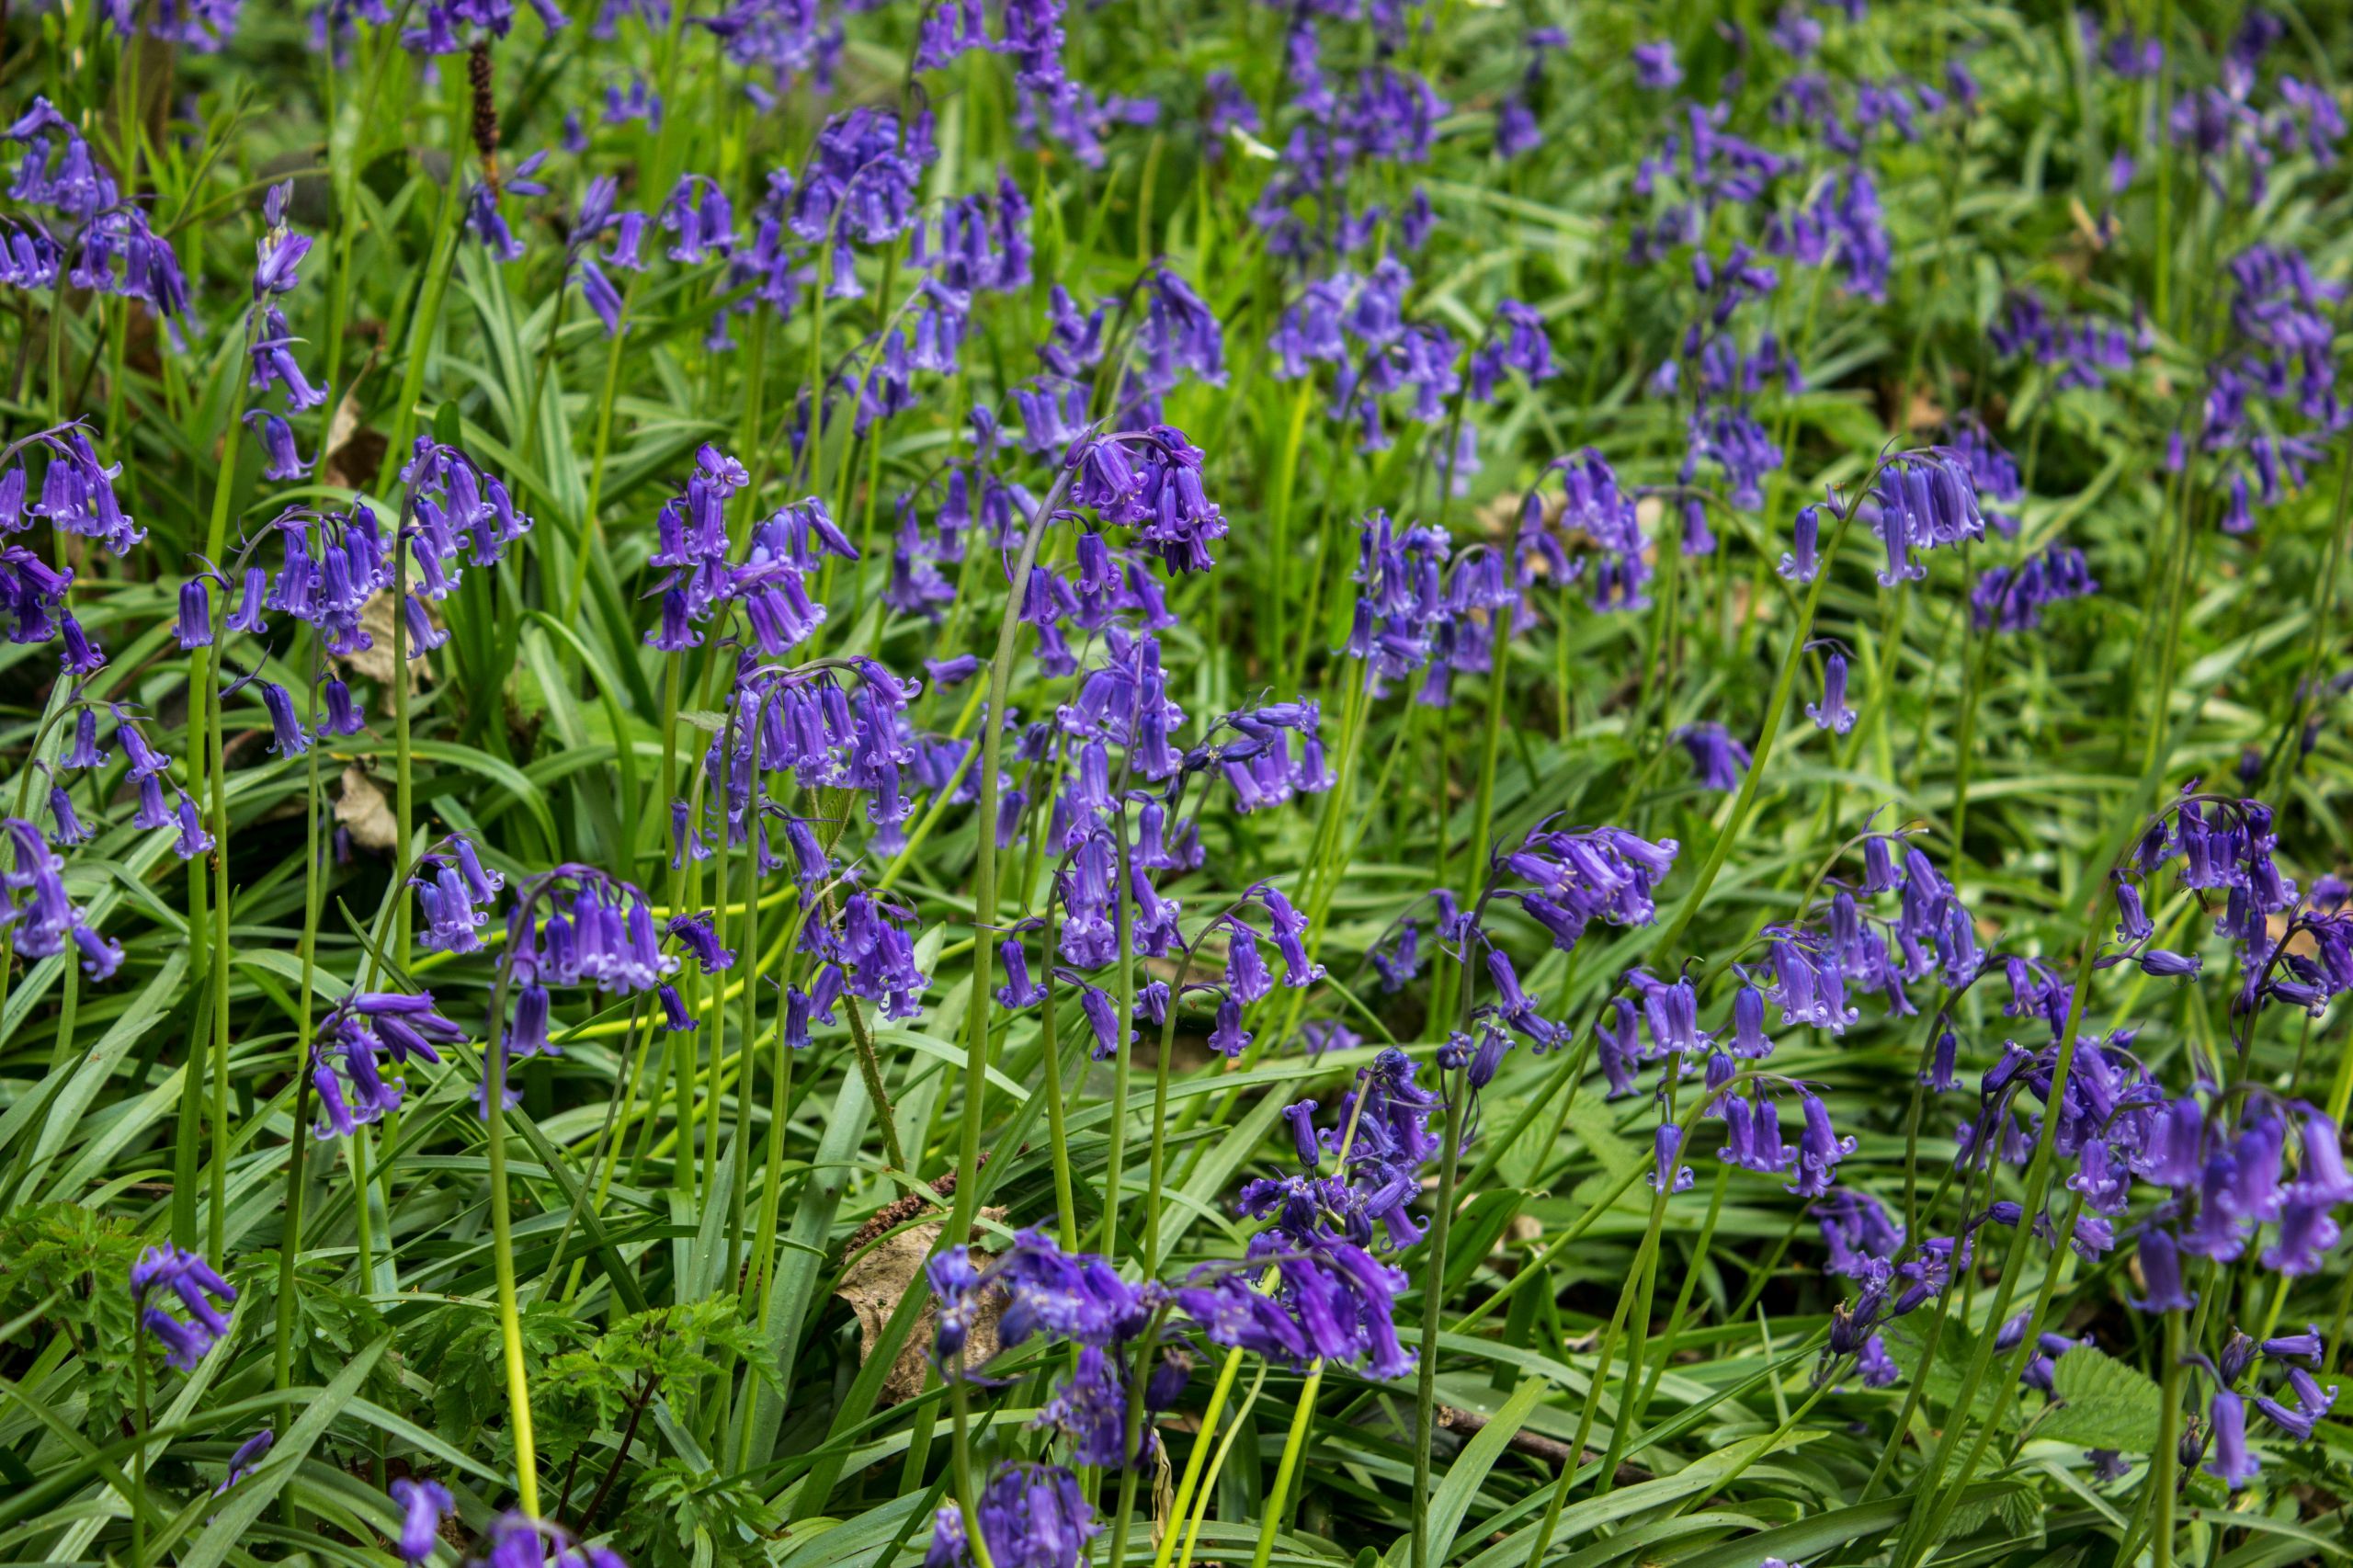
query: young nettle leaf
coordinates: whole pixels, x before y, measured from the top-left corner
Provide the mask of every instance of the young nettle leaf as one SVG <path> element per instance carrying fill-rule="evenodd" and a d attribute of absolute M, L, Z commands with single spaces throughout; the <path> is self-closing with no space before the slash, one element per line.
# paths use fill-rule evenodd
<path fill-rule="evenodd" d="M 2057 1358 L 2052 1371 L 2052 1411 L 2031 1427 L 2033 1437 L 2139 1456 L 2153 1451 L 2160 1440 L 2162 1402 L 2159 1385 L 2140 1370 L 2094 1348 L 2080 1346 Z"/>
<path fill-rule="evenodd" d="M 477 1303 L 453 1303 L 429 1312 L 404 1335 L 404 1358 L 411 1366 L 431 1369 L 432 1399 L 438 1426 L 453 1442 L 470 1441 L 494 1426 L 503 1426 L 509 1414 L 503 1375 L 501 1330 L 498 1319 Z M 519 1325 L 526 1368 L 537 1378 L 551 1358 L 589 1335 L 592 1327 L 575 1321 L 561 1304 L 535 1301 L 520 1312 Z"/>
<path fill-rule="evenodd" d="M 653 1464 L 631 1494 L 631 1525 L 625 1533 L 632 1562 L 646 1568 L 713 1568 L 717 1566 L 769 1562 L 772 1536 L 784 1521 L 764 1499 L 750 1476 L 722 1476 L 673 1457 Z"/>

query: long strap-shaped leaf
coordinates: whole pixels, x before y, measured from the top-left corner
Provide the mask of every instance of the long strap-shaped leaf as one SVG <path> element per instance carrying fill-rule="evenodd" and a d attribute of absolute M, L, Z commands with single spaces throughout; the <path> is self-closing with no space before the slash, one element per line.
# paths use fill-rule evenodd
<path fill-rule="evenodd" d="M 1879 1540 L 1908 1519 L 1924 1500 L 1910 1492 L 1868 1504 L 1818 1514 L 1791 1524 L 1712 1546 L 1669 1560 L 1678 1568 L 1749 1568 L 1767 1556 L 1780 1556 L 1790 1562 L 1810 1558 L 1853 1541 Z M 1963 1502 L 1982 1502 L 2024 1489 L 2016 1482 L 1972 1483 L 1962 1494 Z"/>
<path fill-rule="evenodd" d="M 250 1527 L 273 1502 L 330 1425 L 354 1399 L 391 1342 L 387 1334 L 363 1348 L 306 1407 L 267 1460 L 229 1494 L 227 1500 L 179 1561 L 179 1568 L 218 1568 Z"/>
<path fill-rule="evenodd" d="M 1428 1510 L 1427 1528 L 1431 1563 L 1444 1563 L 1472 1502 L 1487 1475 L 1550 1385 L 1540 1378 L 1525 1378 L 1499 1411 L 1476 1433 L 1450 1464 Z M 1389 1562 L 1404 1562 L 1413 1549 L 1410 1530 L 1399 1538 L 1387 1553 Z"/>
<path fill-rule="evenodd" d="M 83 1115 L 131 1050 L 183 996 L 182 980 L 188 964 L 185 949 L 171 950 L 153 979 L 85 1054 L 68 1058 L 72 1069 L 55 1074 L 44 1089 L 21 1097 L 0 1122 L 0 1151 L 12 1146 L 21 1134 L 33 1133 L 36 1139 L 25 1176 L 11 1188 L 39 1190 L 50 1165 L 76 1131 Z"/>

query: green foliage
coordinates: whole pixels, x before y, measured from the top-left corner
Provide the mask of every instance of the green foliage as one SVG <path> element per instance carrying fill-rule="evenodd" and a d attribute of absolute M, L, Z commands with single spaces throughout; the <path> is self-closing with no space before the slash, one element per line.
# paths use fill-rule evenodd
<path fill-rule="evenodd" d="M 9 1343 L 31 1346 L 63 1335 L 80 1359 L 87 1420 L 94 1430 L 110 1430 L 132 1403 L 132 1370 L 129 1358 L 135 1320 L 128 1285 L 128 1273 L 142 1246 L 134 1228 L 125 1221 L 71 1203 L 28 1205 L 0 1218 L 0 1323 L 31 1317 Z"/>
<path fill-rule="evenodd" d="M 776 1562 L 781 1555 L 781 1515 L 766 1502 L 748 1477 L 722 1477 L 671 1457 L 650 1466 L 631 1491 L 631 1524 L 623 1530 L 633 1562 L 654 1564 L 654 1568 L 701 1568 Z"/>
<path fill-rule="evenodd" d="M 743 1367 L 761 1375 L 767 1387 L 777 1385 L 756 1331 L 740 1322 L 736 1301 L 732 1297 L 713 1297 L 678 1306 L 656 1308 L 621 1319 L 578 1347 L 551 1356 L 534 1380 L 535 1422 L 541 1442 L 552 1462 L 563 1462 L 593 1438 L 608 1436 L 616 1441 L 631 1414 L 665 1391 L 676 1398 L 691 1397 L 710 1380 Z"/>
<path fill-rule="evenodd" d="M 2053 1373 L 2051 1412 L 2032 1426 L 2036 1437 L 2134 1454 L 2154 1452 L 2159 1441 L 2161 1402 L 2159 1386 L 2139 1370 L 2093 1348 L 2080 1346 L 2057 1358 Z"/>
<path fill-rule="evenodd" d="M 1456 1093 L 1462 1159 L 1440 1267 L 1438 1163 L 1400 1176 L 1414 1241 L 1373 1249 L 1398 1271 L 1400 1351 L 1415 1372 L 1230 1362 L 1181 1311 L 1160 1324 L 1188 1340 L 1122 1538 L 1108 1523 L 1079 1568 L 2264 1568 L 2345 1559 L 2353 1460 L 2344 1405 L 2299 1444 L 2250 1418 L 2262 1470 L 2237 1492 L 2193 1462 L 2177 1493 L 2163 1449 L 2204 1419 L 2222 1344 L 2319 1322 L 2343 1381 L 2344 1252 L 2289 1278 L 2266 1262 L 2276 1222 L 2238 1260 L 2190 1267 L 2200 1307 L 2169 1324 L 2127 1305 L 2149 1293 L 2133 1244 L 2176 1198 L 2144 1183 L 2103 1256 L 1990 1215 L 2031 1199 L 2017 1139 L 1987 1175 L 1957 1171 L 1958 1129 L 2011 1040 L 2048 1037 L 2000 961 L 2021 959 L 2085 1002 L 2082 1029 L 2235 1139 L 2246 1118 L 2307 1100 L 2344 1110 L 2353 1085 L 2345 1002 L 2247 1011 L 2227 904 L 2166 876 L 2144 891 L 2166 949 L 2200 956 L 2198 982 L 2117 962 L 2114 857 L 2191 781 L 2262 798 L 2283 871 L 2305 889 L 2353 867 L 2353 637 L 2346 608 L 2347 430 L 2259 397 L 2228 440 L 2203 440 L 2215 367 L 2342 386 L 2340 318 L 2294 373 L 2248 359 L 2231 262 L 2258 243 L 2353 276 L 2353 170 L 2301 139 L 2285 84 L 2347 106 L 2353 20 L 2340 6 L 1108 0 L 1064 6 L 1051 52 L 1081 95 L 1066 103 L 1016 77 L 1020 3 L 979 6 L 991 46 L 930 70 L 908 60 L 934 1 L 574 3 L 428 62 L 372 6 L 249 1 L 222 49 L 150 37 L 188 1 L 0 7 L 0 124 L 47 96 L 123 199 L 171 243 L 193 287 L 172 322 L 83 278 L 0 293 L 0 416 L 14 440 L 79 421 L 144 539 L 134 549 L 60 530 L 36 453 L 26 507 L 0 519 L 0 809 L 56 844 L 66 902 L 122 952 L 119 970 L 28 941 L 24 884 L 40 860 L 0 848 L 0 1562 L 379 1566 L 400 1525 L 382 1483 L 399 1476 L 450 1486 L 460 1515 L 430 1568 L 479 1559 L 527 1485 L 561 1528 L 620 1550 L 631 1568 L 915 1568 L 958 1472 L 1072 1460 L 1071 1425 L 1037 1422 L 1072 1348 L 1040 1334 L 963 1392 L 939 1386 L 925 1251 L 1064 1233 L 1127 1278 L 1176 1281 L 1241 1258 L 1267 1217 L 1236 1198 L 1300 1166 L 1284 1108 L 1312 1100 L 1325 1128 L 1383 1044 Z M 1222 515 L 1215 566 L 1165 572 L 1125 524 L 1097 535 L 1165 595 L 1158 631 L 1182 779 L 1143 779 L 1121 758 L 1108 782 L 1131 825 L 1149 792 L 1201 843 L 1199 865 L 1143 867 L 1180 939 L 1126 975 L 1175 987 L 1173 1023 L 1097 1060 L 1096 1021 L 1116 1017 L 1120 974 L 1076 962 L 1058 892 L 1082 868 L 1063 800 L 1097 687 L 1142 617 L 1063 617 L 1075 674 L 1020 616 L 1031 588 L 1076 582 L 1085 506 L 1051 517 L 1017 586 L 1021 540 L 941 529 L 951 483 L 1040 503 L 1066 469 L 1015 392 L 1067 363 L 1090 421 L 1167 421 Z M 1857 837 L 1900 828 L 1957 888 L 1987 959 L 1983 980 L 1949 985 L 1926 954 L 1902 1006 L 1841 974 L 1853 1016 L 1834 1028 L 1768 1017 L 1769 1059 L 1742 1062 L 1795 1136 L 1800 1092 L 1857 1145 L 1836 1169 L 1908 1234 L 1974 1239 L 1950 1289 L 1873 1329 L 1892 1382 L 1827 1356 L 1871 1281 L 1833 1272 L 1794 1174 L 1724 1165 L 1728 1122 L 1698 1115 L 1678 1154 L 1689 1190 L 1654 1192 L 1661 1114 L 1683 1116 L 1736 994 L 1763 982 L 1773 932 L 1818 926 L 1862 874 Z M 443 642 L 396 668 L 392 619 L 335 647 L 271 606 L 266 632 L 230 628 L 246 563 L 275 571 L 283 519 L 367 505 L 387 538 L 415 523 L 407 442 L 462 448 L 532 520 L 424 624 Z M 505 919 L 534 875 L 583 864 L 635 884 L 661 920 L 708 911 L 724 969 L 685 960 L 654 995 L 557 986 L 547 1051 L 511 1062 L 516 1105 L 486 1121 L 477 1098 L 490 1017 L 520 1014 Z M 1678 846 L 1657 920 L 1552 945 L 1530 905 L 1485 901 L 1484 930 L 1558 1040 L 1521 1032 L 1478 1091 L 1436 1064 L 1497 992 L 1480 944 L 1433 929 L 1433 891 L 1478 906 L 1490 858 L 1540 825 L 1608 824 Z M 870 658 L 919 683 L 896 734 L 904 818 L 862 791 L 761 768 L 760 834 L 702 827 L 709 859 L 673 856 L 672 802 L 739 785 L 724 744 L 746 672 Z M 783 264 L 764 271 L 778 175 L 824 189 L 813 149 L 852 108 L 908 117 L 887 139 L 934 153 L 907 203 L 932 222 L 1002 173 L 1027 204 L 1034 277 L 1012 289 L 952 286 L 910 239 L 851 237 L 847 277 L 782 213 Z M 706 441 L 747 471 L 722 519 L 732 565 L 755 524 L 813 497 L 857 548 L 803 585 L 824 622 L 773 659 L 722 610 L 685 650 L 650 634 L 668 589 L 697 579 L 653 558 Z M 1967 545 L 1896 581 L 1864 520 L 1823 539 L 1819 597 L 1776 569 L 1801 506 L 1850 499 L 1883 453 L 1954 439 L 1968 421 L 2017 464 L 2016 497 Z M 1438 663 L 1370 680 L 1348 647 L 1366 588 L 1359 521 L 1381 514 L 1448 538 L 1438 602 L 1479 568 L 1521 597 L 1429 634 Z M 143 1248 L 172 1244 L 218 1262 L 238 1290 L 235 1330 L 188 1373 L 146 1360 L 142 1449 L 127 1276 Z M 462 1040 L 375 1061 L 399 1092 L 338 1133 L 314 1054 L 328 1010 L 353 991 L 430 992 Z M 1253 1045 L 1228 1062 L 1210 1047 L 1230 937 L 1215 918 L 1279 889 L 1305 919 L 1312 981 L 1244 1009 Z M 802 1008 L 855 891 L 905 911 L 916 1016 Z M 330 399 L 315 410 L 248 384 L 266 191 L 290 180 L 290 231 L 312 243 L 284 311 L 290 352 Z M 1592 518 L 1561 519 L 1561 559 L 1523 547 L 1558 506 L 1558 459 L 1591 451 L 1632 497 L 1639 602 L 1598 608 Z M 1264 702 L 1313 703 L 1326 785 L 1244 809 L 1229 716 Z M 1690 977 L 1708 1048 L 1653 1050 L 1613 1094 L 1593 1029 L 1635 972 Z M 415 854 L 462 835 L 506 884 L 480 942 L 420 941 Z M 1223 335 L 1216 376 L 1188 372 L 1145 407 L 1130 384 L 1161 349 L 1146 281 L 1165 267 Z M 1992 631 L 1972 604 L 1992 571 L 2082 551 L 2098 590 Z M 1396 335 L 1293 375 L 1277 338 L 1326 284 Z M 2030 299 L 2068 324 L 2111 324 L 2130 345 L 2086 379 L 1995 340 Z M 219 841 L 183 861 L 174 828 L 138 827 L 121 724 Z M 2041 1328 L 2080 1336 L 2042 1394 L 2020 1382 L 2001 1327 L 2065 1260 Z M 1532 312 L 1552 373 L 1500 375 L 1491 398 L 1445 390 L 1512 319 Z M 37 565 L 108 657 L 67 676 L 14 586 Z M 676 261 L 660 214 L 683 178 L 726 195 L 729 246 Z M 262 683 L 308 700 L 333 676 L 366 725 L 291 751 Z M 961 360 L 913 372 L 892 414 L 889 344 L 954 294 Z M 1750 416 L 1778 457 L 1736 502 L 1703 440 L 1711 409 Z M 2289 437 L 2294 461 L 2244 535 L 2223 526 L 2251 436 Z M 579 226 L 597 175 L 648 223 L 635 272 Z M 1738 797 L 1705 786 L 1680 736 L 1719 723 L 1751 749 Z M 2167 130 L 2166 113 L 2245 77 L 2219 158 Z M 1819 261 L 1776 239 L 1870 176 L 1872 222 L 1832 226 Z M 1428 77 L 1427 156 L 1372 155 L 1414 118 L 1406 98 L 1356 101 L 1395 74 Z M 1704 162 L 1749 139 L 1790 166 L 1738 199 Z M 286 415 L 305 472 L 266 477 L 243 407 Z M 1022 943 L 1052 1017 L 998 1004 L 1000 942 Z M 1805 718 L 1835 650 L 1848 657 L 1852 730 Z M 1055 343 L 1056 290 L 1104 310 L 1100 351 Z M 1700 255 L 1775 280 L 1718 318 Z M 100 766 L 63 763 L 75 700 L 102 715 Z M 2165 28 L 2164 74 L 2120 72 L 2117 39 Z M 1858 119 L 1864 89 L 1909 94 L 1917 133 Z M 182 586 L 208 583 L 213 642 L 182 647 Z M 0 238 L 74 226 L 13 189 Z M 1410 919 L 1421 966 L 1392 985 L 1372 963 Z M 1019 801 L 980 821 L 983 737 Z M 215 1495 L 239 1444 L 276 1435 L 270 1466 Z M 1436 391 L 1357 398 L 1427 352 Z M 593 261 L 625 297 L 609 335 L 583 295 Z M 1684 76 L 1644 88 L 1635 43 L 1672 43 Z M 2249 17 L 2286 28 L 2252 65 L 2228 59 Z M 85 844 L 48 831 L 52 782 L 93 829 Z M 1948 1024 L 1956 1087 L 1924 1089 L 1919 1071 Z M 1796 373 L 1727 368 L 1770 335 Z M 789 815 L 836 864 L 800 875 Z M 345 17 L 338 53 L 313 51 L 314 9 Z M 1540 132 L 1517 156 L 1496 146 L 1523 105 Z M 2115 1449 L 2133 1468 L 2101 1481 L 2082 1450 Z M 1089 147 L 1058 116 L 1106 104 Z M 1084 1477 L 1106 1517 L 1125 1479 Z"/>
<path fill-rule="evenodd" d="M 431 1369 L 431 1402 L 437 1432 L 461 1447 L 473 1443 L 507 1415 L 500 1321 L 479 1303 L 446 1306 L 424 1315 L 404 1336 L 404 1358 L 412 1365 Z M 589 1339 L 595 1331 L 555 1303 L 540 1301 L 528 1304 L 518 1318 L 527 1375 L 543 1378 L 551 1359 Z"/>

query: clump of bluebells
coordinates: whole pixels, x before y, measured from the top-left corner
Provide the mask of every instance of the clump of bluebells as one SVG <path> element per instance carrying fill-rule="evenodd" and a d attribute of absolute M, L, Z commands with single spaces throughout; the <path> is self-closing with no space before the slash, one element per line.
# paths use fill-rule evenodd
<path fill-rule="evenodd" d="M 308 15 L 335 130 L 290 163 L 220 104 L 270 78 L 278 37 L 235 0 L 110 1 L 28 23 L 73 69 L 12 111 L 0 275 L 16 304 L 15 429 L 0 451 L 0 581 L 24 758 L 0 860 L 0 1022 L 18 1079 L 6 1118 L 0 1316 L 52 1337 L 19 1403 L 141 1393 L 130 1509 L 75 1479 L 65 1514 L 144 1561 L 153 1504 L 199 1468 L 222 1498 L 357 1455 L 339 1428 L 276 1455 L 281 1424 L 205 1426 L 206 1378 L 285 1394 L 381 1332 L 380 1472 L 430 1393 L 440 1460 L 353 1510 L 405 1562 L 566 1568 L 759 1557 L 835 1516 L 845 1441 L 881 1430 L 928 1568 L 1061 1568 L 1195 1548 L 1201 1515 L 1307 1556 L 1407 1523 L 1414 1568 L 1467 1409 L 1466 1343 L 1543 1343 L 1575 1377 L 1536 1398 L 1608 1454 L 1540 1479 L 1496 1466 L 1462 1529 L 1591 1528 L 1571 1494 L 1779 1424 L 1824 1444 L 1802 1508 L 1836 1510 L 1859 1437 L 1875 1498 L 1913 1488 L 1891 1562 L 1916 1568 L 2005 1433 L 2026 1444 L 2131 1341 L 2165 1410 L 2165 1435 L 2083 1454 L 2087 1483 L 2222 1537 L 2324 1493 L 2343 1320 L 2295 1328 L 2341 1266 L 2344 1095 L 2319 1066 L 2353 989 L 2353 903 L 2319 858 L 2343 758 L 2324 483 L 2353 421 L 2334 381 L 2347 282 L 2308 216 L 2342 206 L 2329 40 L 2254 6 L 2213 41 L 2077 15 L 1961 37 L 1916 6 L 1790 3 L 1735 27 L 1416 17 L 1389 0 L 1154 15 L 1111 49 L 1063 2 L 322 0 Z M 1721 1309 L 1721 1256 L 1839 1416 L 1642 1360 Z M 2153 791 L 2235 753 L 2245 796 L 2184 787 L 2109 866 L 2081 867 L 2079 782 L 2041 791 L 2033 765 L 2129 734 L 2116 775 Z M 934 1382 L 886 1414 L 830 1290 L 887 1231 Z M 2073 60 L 2086 167 L 2046 183 L 2018 127 L 2045 51 Z M 1360 1442 L 1413 1449 L 1403 1501 L 1337 1489 L 1296 1517 L 1252 1465 L 1352 1467 Z M 2018 1402 L 1961 1457 L 1939 1337 Z M 1627 167 L 1586 168 L 1577 110 L 1623 125 Z M 1619 1312 L 1594 1341 L 1563 1330 L 1598 1267 Z M 144 1399 L 151 1351 L 188 1378 L 165 1433 Z M 1681 1231 L 1697 1290 L 1642 1322 Z M 2062 267 L 2003 240 L 2075 233 Z"/>

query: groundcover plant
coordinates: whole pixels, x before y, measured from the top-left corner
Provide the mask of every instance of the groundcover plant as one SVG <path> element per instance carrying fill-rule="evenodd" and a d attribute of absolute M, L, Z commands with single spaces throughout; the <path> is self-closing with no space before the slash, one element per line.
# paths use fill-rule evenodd
<path fill-rule="evenodd" d="M 563 1568 L 1359 1568 L 2324 1562 L 2353 1556 L 2353 1434 L 2336 1409 L 2353 1281 L 2338 1244 L 2353 1067 L 2353 620 L 2344 609 L 2353 419 L 2335 382 L 2353 262 L 2341 149 L 2353 19 L 2292 4 L 1258 0 L 74 0 L 0 8 L 0 1561 L 208 1568 L 260 1562 Z"/>

